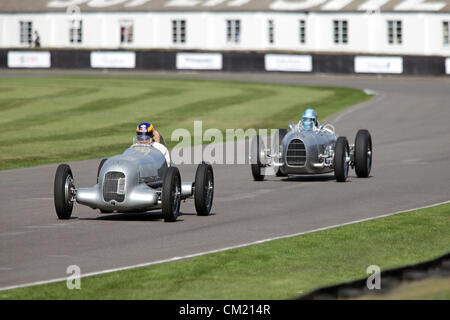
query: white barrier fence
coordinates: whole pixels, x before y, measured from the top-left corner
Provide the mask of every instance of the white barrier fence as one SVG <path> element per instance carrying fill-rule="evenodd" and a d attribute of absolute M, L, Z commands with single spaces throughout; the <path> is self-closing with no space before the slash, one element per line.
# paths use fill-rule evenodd
<path fill-rule="evenodd" d="M 171 52 L 169 57 L 162 60 L 146 61 L 151 63 L 137 65 L 137 55 L 142 63 L 146 59 L 155 59 L 153 55 L 147 55 L 141 52 L 127 51 L 103 51 L 79 52 L 75 50 L 72 56 L 64 55 L 60 57 L 58 52 L 31 50 L 6 50 L 6 60 L 1 61 L 0 54 L 0 64 L 9 68 L 89 68 L 106 69 L 110 68 L 129 69 L 159 69 L 163 68 L 182 70 L 205 70 L 218 71 L 222 70 L 237 71 L 295 72 L 302 73 L 318 72 L 359 73 L 373 74 L 450 75 L 450 57 L 424 57 L 411 59 L 407 57 L 397 56 L 372 56 L 358 55 L 354 56 L 352 65 L 351 56 L 344 59 L 338 55 L 334 57 L 330 56 L 329 59 L 337 59 L 336 63 L 330 60 L 323 65 L 323 58 L 312 54 L 259 54 L 249 53 L 255 60 L 250 62 L 248 66 L 235 58 L 228 59 L 229 53 Z M 428 60 L 432 61 L 431 68 L 428 72 L 422 68 L 417 69 L 417 64 Z M 80 54 L 84 57 L 88 56 L 90 60 L 74 58 Z M 245 57 L 247 62 L 250 57 Z M 263 65 L 261 59 L 264 58 Z"/>

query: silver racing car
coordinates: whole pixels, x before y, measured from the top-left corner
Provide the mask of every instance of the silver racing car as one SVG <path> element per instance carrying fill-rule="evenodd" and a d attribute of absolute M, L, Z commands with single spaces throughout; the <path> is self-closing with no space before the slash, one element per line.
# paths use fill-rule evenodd
<path fill-rule="evenodd" d="M 365 178 L 370 175 L 373 154 L 371 136 L 368 130 L 363 129 L 358 131 L 353 145 L 349 145 L 347 138 L 342 136 L 337 137 L 334 127 L 329 124 L 311 124 L 309 128 L 304 127 L 302 120 L 297 124 L 289 124 L 290 130 L 279 129 L 274 136 L 264 138 L 258 135 L 253 137 L 251 144 L 251 151 L 250 156 L 252 177 L 257 181 L 263 181 L 267 169 L 279 176 L 320 174 L 334 172 L 336 180 L 344 183 L 348 177 L 349 167 L 354 168 L 357 176 Z M 265 149 L 264 140 L 273 147 Z"/>
<path fill-rule="evenodd" d="M 179 170 L 175 167 L 170 165 L 169 153 L 164 143 L 154 143 L 144 144 L 135 143 L 121 154 L 101 161 L 98 168 L 97 177 L 97 184 L 88 188 L 77 188 L 75 184 L 71 169 L 67 164 L 58 165 L 54 182 L 54 202 L 57 215 L 59 219 L 69 219 L 75 202 L 99 210 L 103 213 L 145 212 L 150 210 L 161 209 L 163 218 L 167 222 L 175 221 L 179 215 L 180 203 L 183 199 L 194 197 L 197 215 L 204 216 L 209 215 L 213 203 L 214 185 L 214 177 L 211 165 L 204 162 L 198 165 L 194 182 L 181 182 Z"/>

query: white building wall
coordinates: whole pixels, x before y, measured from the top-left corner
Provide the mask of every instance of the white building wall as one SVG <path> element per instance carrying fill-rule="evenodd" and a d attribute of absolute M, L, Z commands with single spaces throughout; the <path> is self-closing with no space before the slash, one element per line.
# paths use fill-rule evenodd
<path fill-rule="evenodd" d="M 443 43 L 443 29 L 442 25 L 443 21 L 449 21 L 450 25 L 450 14 L 435 14 L 433 18 L 428 20 L 428 25 L 427 25 L 429 37 L 428 45 L 430 52 L 439 52 L 440 55 L 450 56 L 450 45 L 445 46 Z"/>
<path fill-rule="evenodd" d="M 0 44 L 4 43 L 5 41 L 5 21 L 4 17 L 0 17 Z"/>
<path fill-rule="evenodd" d="M 349 13 L 315 12 L 309 13 L 277 12 L 136 12 L 132 13 L 82 13 L 80 16 L 83 22 L 83 44 L 73 44 L 69 43 L 69 28 L 72 17 L 66 14 L 58 13 L 28 14 L 0 14 L 0 48 L 28 47 L 20 44 L 20 21 L 32 21 L 34 30 L 39 31 L 42 47 L 57 48 L 91 48 L 114 49 L 122 48 L 153 49 L 192 49 L 215 50 L 273 50 L 311 52 L 339 52 L 377 54 L 389 54 L 450 55 L 450 46 L 443 46 L 442 21 L 450 21 L 450 13 Z M 388 43 L 387 20 L 402 20 L 403 41 L 401 45 Z M 333 40 L 333 23 L 335 19 L 348 21 L 348 44 L 335 44 Z M 239 19 L 241 23 L 241 38 L 239 43 L 226 43 L 226 19 Z M 172 43 L 172 23 L 174 19 L 186 20 L 186 44 L 176 44 Z M 120 20 L 132 20 L 134 25 L 134 43 L 120 44 Z M 302 19 L 306 21 L 306 44 L 301 44 L 299 40 L 299 21 Z M 268 19 L 274 20 L 274 43 L 270 44 L 268 38 Z"/>

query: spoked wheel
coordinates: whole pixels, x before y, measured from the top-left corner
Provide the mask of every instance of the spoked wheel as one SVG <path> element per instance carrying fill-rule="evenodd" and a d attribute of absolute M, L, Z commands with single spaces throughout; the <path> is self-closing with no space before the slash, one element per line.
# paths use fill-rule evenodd
<path fill-rule="evenodd" d="M 212 207 L 214 192 L 214 177 L 212 167 L 210 164 L 202 163 L 197 168 L 195 180 L 195 195 L 194 193 L 196 213 L 200 216 L 205 216 L 209 215 Z"/>
<path fill-rule="evenodd" d="M 54 182 L 54 200 L 55 208 L 57 215 L 59 219 L 70 219 L 73 208 L 73 194 L 75 189 L 72 172 L 69 165 L 65 164 L 60 164 L 57 169 Z"/>
<path fill-rule="evenodd" d="M 253 137 L 251 144 L 251 169 L 252 175 L 255 181 L 263 181 L 264 179 L 264 174 L 261 173 L 262 169 L 261 156 L 261 152 L 264 152 L 264 146 L 261 138 L 258 134 L 257 136 Z"/>
<path fill-rule="evenodd" d="M 345 182 L 348 176 L 349 166 L 349 147 L 347 139 L 344 137 L 339 137 L 336 143 L 334 161 L 334 169 L 336 180 L 339 182 Z"/>
<path fill-rule="evenodd" d="M 169 167 L 164 178 L 161 197 L 162 205 L 162 214 L 165 222 L 175 222 L 179 214 L 180 205 L 181 199 L 181 181 L 180 174 L 178 168 L 174 167 Z"/>
<path fill-rule="evenodd" d="M 284 136 L 288 133 L 287 129 L 278 129 L 278 148 L 274 148 L 275 152 L 279 152 L 280 148 L 279 147 L 280 145 L 281 147 Z M 280 166 L 276 172 L 276 176 L 279 177 L 285 177 L 289 175 L 285 173 L 284 173 Z M 280 160 L 279 162 L 281 162 Z"/>
<path fill-rule="evenodd" d="M 373 153 L 372 146 L 372 141 L 371 136 L 368 130 L 363 129 L 358 131 L 355 140 L 355 153 L 354 155 L 355 171 L 358 177 L 365 178 L 369 176 L 371 169 Z"/>

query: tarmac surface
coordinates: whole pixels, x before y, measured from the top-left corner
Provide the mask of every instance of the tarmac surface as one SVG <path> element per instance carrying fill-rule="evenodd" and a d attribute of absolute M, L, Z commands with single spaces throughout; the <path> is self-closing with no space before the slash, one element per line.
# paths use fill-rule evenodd
<path fill-rule="evenodd" d="M 57 219 L 53 202 L 53 181 L 57 164 L 13 170 L 0 171 L 0 288 L 66 277 L 68 265 L 78 265 L 84 274 L 211 251 L 270 238 L 293 234 L 450 200 L 450 78 L 421 78 L 279 74 L 188 73 L 96 72 L 82 71 L 69 74 L 118 75 L 138 77 L 156 77 L 274 82 L 304 85 L 342 86 L 373 90 L 379 93 L 375 98 L 346 110 L 327 120 L 336 127 L 338 135 L 346 135 L 352 144 L 358 128 L 367 128 L 372 134 L 374 158 L 371 176 L 367 179 L 358 179 L 352 169 L 347 183 L 336 183 L 334 175 L 302 176 L 285 179 L 270 176 L 263 182 L 254 182 L 248 165 L 214 165 L 215 183 L 215 194 L 212 216 L 197 217 L 192 199 L 181 205 L 182 216 L 174 223 L 164 223 L 158 210 L 150 213 L 101 215 L 98 211 L 76 204 L 71 219 L 63 221 Z M 96 182 L 98 159 L 70 163 L 77 186 L 93 186 Z M 39 76 L 68 74 L 64 72 L 2 72 L 0 76 Z M 181 165 L 180 169 L 182 180 L 194 180 L 196 165 Z"/>

